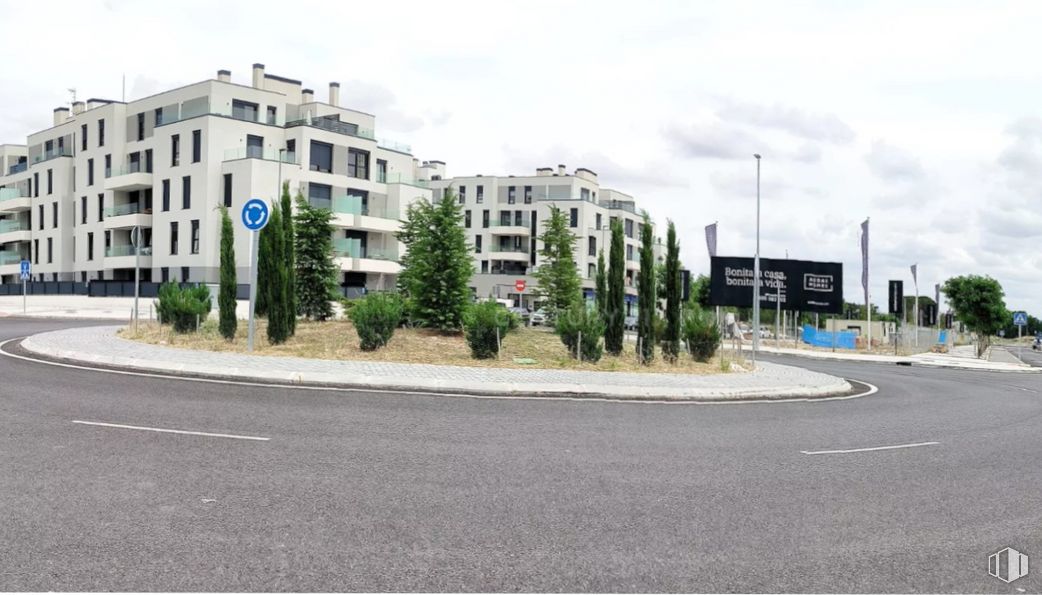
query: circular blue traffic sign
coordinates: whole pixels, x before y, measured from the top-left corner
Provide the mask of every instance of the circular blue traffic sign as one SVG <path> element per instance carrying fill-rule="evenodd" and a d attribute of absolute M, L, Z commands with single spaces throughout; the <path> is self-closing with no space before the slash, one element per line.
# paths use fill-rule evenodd
<path fill-rule="evenodd" d="M 241 214 L 241 218 L 244 225 L 248 230 L 254 231 L 259 230 L 267 224 L 269 217 L 269 207 L 267 203 L 260 199 L 254 198 L 247 201 L 244 205 Z"/>

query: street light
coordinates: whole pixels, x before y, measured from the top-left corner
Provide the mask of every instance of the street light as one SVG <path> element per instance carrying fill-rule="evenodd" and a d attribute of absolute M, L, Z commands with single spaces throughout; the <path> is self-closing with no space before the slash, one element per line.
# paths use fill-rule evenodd
<path fill-rule="evenodd" d="M 760 170 L 761 154 L 753 154 L 756 160 L 757 174 L 756 197 L 756 248 L 754 260 L 753 310 L 753 363 L 755 368 L 759 346 L 760 322 Z"/>

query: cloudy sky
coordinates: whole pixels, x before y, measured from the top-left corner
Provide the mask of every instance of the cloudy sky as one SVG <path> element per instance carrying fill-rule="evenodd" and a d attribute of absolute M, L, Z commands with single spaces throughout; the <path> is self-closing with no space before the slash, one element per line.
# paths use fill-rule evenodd
<path fill-rule="evenodd" d="M 1042 21 L 1042 3 L 958 2 L 412 2 L 129 2 L 14 2 L 0 1 L 6 27 L 0 45 L 5 64 L 0 70 L 0 142 L 24 142 L 26 134 L 49 126 L 52 109 L 69 101 L 68 87 L 76 87 L 79 97 L 120 98 L 124 73 L 128 100 L 215 76 L 217 68 L 231 69 L 235 81 L 248 83 L 250 64 L 262 61 L 270 73 L 301 79 L 324 100 L 328 81 L 342 82 L 342 104 L 377 114 L 378 135 L 411 144 L 418 158 L 446 160 L 451 175 L 524 173 L 559 163 L 598 171 L 602 184 L 635 195 L 659 223 L 677 222 L 685 265 L 708 273 L 703 227 L 718 220 L 720 254 L 751 255 L 755 246 L 755 152 L 762 153 L 762 255 L 844 262 L 846 299 L 861 302 L 858 224 L 871 216 L 872 300 L 885 308 L 887 279 L 904 279 L 911 294 L 910 264 L 919 263 L 921 293 L 954 274 L 987 273 L 1002 281 L 1009 306 L 1042 315 L 1042 295 L 1033 290 L 1042 272 L 1042 79 L 1037 24 Z"/>

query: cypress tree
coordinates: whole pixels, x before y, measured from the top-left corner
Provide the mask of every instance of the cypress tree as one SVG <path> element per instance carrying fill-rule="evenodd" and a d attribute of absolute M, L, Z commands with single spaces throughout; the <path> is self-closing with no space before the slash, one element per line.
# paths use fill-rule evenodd
<path fill-rule="evenodd" d="M 237 327 L 236 306 L 237 280 L 234 247 L 234 228 L 226 207 L 221 206 L 220 264 L 220 281 L 218 301 L 219 311 L 219 330 L 222 336 L 229 340 L 234 339 Z"/>
<path fill-rule="evenodd" d="M 605 317 L 605 309 L 607 302 L 607 280 L 606 275 L 607 275 L 603 248 L 599 251 L 595 277 L 595 300 L 596 310 L 603 320 Z"/>
<path fill-rule="evenodd" d="M 643 217 L 643 223 L 641 227 L 640 267 L 638 282 L 638 320 L 637 324 L 639 352 L 639 361 L 645 365 L 650 364 L 654 357 L 655 336 L 654 323 L 656 312 L 656 284 L 655 267 L 653 251 L 653 231 L 648 213 L 644 212 Z"/>
<path fill-rule="evenodd" d="M 665 314 L 666 322 L 665 335 L 662 346 L 663 357 L 671 363 L 675 363 L 680 349 L 681 319 L 680 315 L 681 287 L 679 252 L 679 246 L 674 223 L 669 220 L 667 235 L 667 251 L 665 263 L 665 291 L 666 307 Z"/>
<path fill-rule="evenodd" d="M 281 208 L 271 210 L 270 220 L 265 228 L 273 228 L 270 237 L 270 276 L 267 285 L 261 286 L 267 294 L 268 319 L 267 334 L 269 343 L 273 345 L 284 343 L 289 335 L 287 324 L 288 317 L 286 311 L 288 306 L 287 295 L 287 285 L 288 273 L 286 269 L 284 237 L 284 227 L 282 220 Z"/>
<path fill-rule="evenodd" d="M 611 223 L 611 233 L 612 237 L 609 254 L 609 265 L 607 279 L 607 290 L 605 308 L 605 350 L 609 353 L 617 356 L 622 353 L 624 339 L 625 307 L 624 279 L 625 271 L 623 226 L 620 220 L 616 219 Z"/>
<path fill-rule="evenodd" d="M 288 336 L 293 336 L 295 333 L 298 309 L 296 283 L 294 218 L 292 212 L 292 203 L 289 191 L 289 182 L 283 182 L 282 193 L 280 204 L 283 227 L 284 262 L 286 273 L 286 290 L 287 298 L 285 312 Z"/>
<path fill-rule="evenodd" d="M 312 320 L 325 320 L 333 316 L 333 309 L 330 301 L 335 288 L 338 269 L 333 260 L 333 239 L 332 210 L 316 208 L 307 203 L 303 195 L 298 193 L 294 229 L 296 277 L 295 289 L 298 294 L 298 306 L 300 314 Z"/>
<path fill-rule="evenodd" d="M 274 230 L 270 220 L 259 232 L 251 232 L 256 234 L 256 241 L 258 241 L 257 278 L 257 285 L 255 303 L 255 315 L 264 317 L 269 315 L 269 296 L 268 287 L 272 284 L 273 270 L 272 237 Z"/>

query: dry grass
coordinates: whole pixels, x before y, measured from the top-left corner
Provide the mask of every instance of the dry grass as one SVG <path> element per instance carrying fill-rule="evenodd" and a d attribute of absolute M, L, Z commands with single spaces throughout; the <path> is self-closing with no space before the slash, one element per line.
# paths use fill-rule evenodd
<path fill-rule="evenodd" d="M 717 358 L 705 363 L 699 363 L 683 355 L 675 366 L 665 363 L 658 352 L 654 363 L 646 367 L 637 364 L 634 344 L 626 343 L 620 357 L 605 356 L 596 364 L 578 362 L 570 357 L 558 337 L 548 329 L 521 328 L 504 337 L 500 360 L 478 360 L 472 358 L 462 334 L 445 334 L 423 329 L 398 329 L 387 347 L 374 352 L 364 352 L 359 347 L 357 335 L 350 320 L 339 320 L 320 323 L 302 321 L 298 323 L 296 335 L 283 345 L 273 346 L 266 341 L 265 321 L 258 318 L 255 341 L 255 354 L 338 360 L 360 360 L 484 367 L 567 369 L 602 371 L 681 373 L 704 375 L 718 373 L 728 367 Z M 218 332 L 215 320 L 206 321 L 198 333 L 176 334 L 169 325 L 141 324 L 136 336 L 130 328 L 119 331 L 123 338 L 154 344 L 202 350 L 230 352 L 245 352 L 247 343 L 246 323 L 240 320 L 235 341 L 225 341 Z M 528 358 L 535 360 L 534 364 L 517 363 L 514 358 Z"/>

